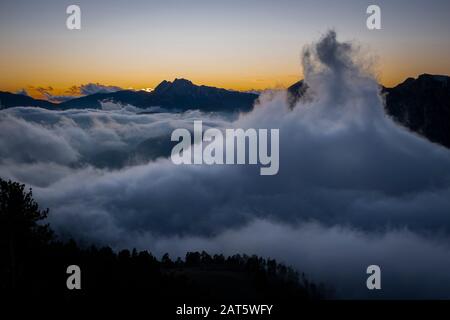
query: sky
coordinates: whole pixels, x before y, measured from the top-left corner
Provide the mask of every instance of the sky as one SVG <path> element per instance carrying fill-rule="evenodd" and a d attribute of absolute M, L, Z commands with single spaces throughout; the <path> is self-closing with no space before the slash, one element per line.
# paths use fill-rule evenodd
<path fill-rule="evenodd" d="M 154 88 L 160 81 L 186 78 L 196 83 L 238 90 L 245 90 L 286 87 L 304 77 L 300 61 L 303 48 L 331 28 L 337 31 L 341 40 L 357 40 L 373 58 L 373 69 L 379 81 L 388 86 L 393 86 L 408 77 L 414 77 L 423 73 L 450 74 L 450 2 L 443 0 L 417 1 L 366 1 L 238 0 L 219 1 L 213 0 L 167 1 L 139 0 L 120 1 L 116 0 L 42 1 L 2 0 L 0 4 L 0 90 L 15 92 L 24 89 L 33 96 L 40 96 L 44 87 L 53 94 L 70 95 L 69 87 L 92 83 L 125 88 Z M 366 9 L 371 3 L 381 6 L 382 30 L 371 30 L 366 29 Z M 81 7 L 81 30 L 67 30 L 66 25 L 66 7 L 74 3 Z"/>

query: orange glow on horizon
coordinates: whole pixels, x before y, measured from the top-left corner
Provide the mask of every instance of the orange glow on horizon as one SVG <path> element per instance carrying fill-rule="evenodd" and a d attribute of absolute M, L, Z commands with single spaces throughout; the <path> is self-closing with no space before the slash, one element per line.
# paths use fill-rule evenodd
<path fill-rule="evenodd" d="M 101 80 L 86 82 L 87 81 L 70 84 L 68 82 L 62 83 L 53 82 L 45 83 L 36 83 L 23 85 L 23 82 L 11 83 L 7 85 L 1 85 L 0 91 L 8 91 L 14 93 L 19 91 L 25 89 L 30 96 L 37 99 L 47 99 L 40 90 L 51 88 L 52 90 L 48 92 L 56 96 L 81 96 L 81 94 L 72 94 L 69 89 L 74 85 L 90 83 L 98 83 L 111 86 L 117 86 L 125 89 L 142 90 L 149 92 L 164 80 L 172 81 L 176 78 L 185 78 L 192 81 L 195 85 L 203 85 L 216 87 L 239 91 L 246 91 L 272 89 L 284 89 L 288 87 L 303 78 L 300 74 L 298 76 L 292 75 L 283 75 L 271 78 L 239 79 L 232 79 L 225 77 L 221 79 L 215 79 L 207 77 L 195 77 L 179 76 L 163 78 L 157 80 L 153 80 L 138 82 L 114 81 L 106 79 L 102 82 Z M 383 86 L 392 87 L 402 82 L 409 77 L 416 77 L 422 72 L 417 72 L 414 74 L 409 74 L 405 71 L 400 73 L 388 72 L 384 73 L 380 72 L 379 80 Z"/>

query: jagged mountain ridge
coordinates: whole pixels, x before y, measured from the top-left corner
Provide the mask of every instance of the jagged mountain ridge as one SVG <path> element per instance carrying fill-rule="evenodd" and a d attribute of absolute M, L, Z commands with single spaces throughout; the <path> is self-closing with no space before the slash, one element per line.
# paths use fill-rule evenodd
<path fill-rule="evenodd" d="M 58 104 L 43 100 L 34 99 L 28 96 L 6 92 L 0 92 L 0 100 L 1 108 L 6 108 L 18 106 L 33 106 L 56 110 L 61 110 L 73 108 L 101 108 L 101 101 L 111 101 L 123 104 L 127 104 L 142 108 L 157 106 L 170 110 L 176 110 L 183 111 L 191 109 L 199 109 L 205 111 L 230 112 L 246 112 L 251 110 L 258 96 L 257 94 L 239 92 L 207 86 L 199 86 L 186 79 L 176 79 L 172 81 L 162 81 L 153 92 L 125 90 L 109 93 L 98 93 L 74 99 Z M 381 87 L 386 99 L 385 109 L 387 114 L 400 124 L 424 136 L 430 140 L 450 148 L 450 76 L 422 74 L 417 79 L 409 78 L 397 86 L 391 88 Z M 307 85 L 302 79 L 288 88 L 288 104 L 294 108 L 295 102 L 307 91 Z"/>
<path fill-rule="evenodd" d="M 139 108 L 145 108 L 156 106 L 171 110 L 174 109 L 181 111 L 193 109 L 199 109 L 205 111 L 233 112 L 240 111 L 245 112 L 251 110 L 255 101 L 259 97 L 256 94 L 234 91 L 213 87 L 193 84 L 191 81 L 184 79 L 176 79 L 172 82 L 164 80 L 152 92 L 128 90 L 123 90 L 110 93 L 98 93 L 69 100 L 58 104 L 47 101 L 37 100 L 27 96 L 9 93 L 0 93 L 0 100 L 6 108 L 18 106 L 35 106 L 58 110 L 62 110 L 74 108 L 89 108 L 100 109 L 102 101 L 112 101 L 117 103 L 133 105 Z"/>
<path fill-rule="evenodd" d="M 44 100 L 35 99 L 31 97 L 21 94 L 12 94 L 14 93 L 0 91 L 0 109 L 18 106 L 32 106 L 46 108 L 53 108 L 57 107 L 57 104 Z"/>
<path fill-rule="evenodd" d="M 408 128 L 428 138 L 430 141 L 439 143 L 450 149 L 450 77 L 446 76 L 439 76 L 426 74 L 422 74 L 417 79 L 409 78 L 402 83 L 393 88 L 382 88 L 386 95 L 386 111 L 394 120 Z"/>

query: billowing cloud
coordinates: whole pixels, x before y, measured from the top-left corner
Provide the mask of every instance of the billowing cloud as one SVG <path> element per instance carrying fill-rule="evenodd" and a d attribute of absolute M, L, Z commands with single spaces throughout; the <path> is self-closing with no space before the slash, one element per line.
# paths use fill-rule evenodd
<path fill-rule="evenodd" d="M 43 98 L 49 101 L 57 103 L 64 102 L 78 97 L 78 95 L 60 95 L 54 94 L 55 89 L 51 86 L 45 87 L 35 87 L 31 86 L 30 89 L 37 91 Z"/>
<path fill-rule="evenodd" d="M 83 84 L 79 86 L 72 86 L 69 90 L 69 92 L 73 94 L 77 93 L 81 95 L 88 95 L 98 93 L 109 93 L 124 90 L 123 88 L 116 86 L 105 85 L 97 83 L 86 83 L 88 84 Z"/>
<path fill-rule="evenodd" d="M 26 96 L 30 96 L 29 95 L 25 88 L 23 88 L 19 90 L 15 93 L 18 94 Z"/>
<path fill-rule="evenodd" d="M 0 112 L 1 175 L 31 184 L 40 203 L 51 209 L 51 224 L 62 237 L 72 236 L 86 243 L 110 244 L 116 248 L 135 246 L 159 253 L 167 251 L 177 256 L 190 249 L 206 249 L 212 252 L 257 254 L 276 257 L 335 287 L 338 297 L 450 297 L 449 270 L 450 209 L 450 152 L 400 127 L 385 115 L 378 85 L 364 63 L 365 59 L 353 44 L 337 42 L 335 32 L 330 32 L 317 43 L 305 48 L 302 62 L 309 95 L 290 110 L 285 92 L 268 92 L 263 94 L 252 112 L 235 119 L 201 112 L 141 114 L 131 106 L 104 110 L 70 110 L 57 112 L 34 108 L 12 108 Z M 257 166 L 239 166 L 175 165 L 167 158 L 171 148 L 169 138 L 173 128 L 191 128 L 195 119 L 202 119 L 205 126 L 223 128 L 278 128 L 280 133 L 280 171 L 276 176 L 260 176 Z M 366 268 L 370 264 L 380 264 L 383 274 L 382 293 L 372 293 L 365 288 Z"/>
<path fill-rule="evenodd" d="M 99 93 L 110 93 L 122 90 L 124 90 L 123 88 L 116 86 L 105 85 L 98 83 L 88 83 L 77 86 L 77 85 L 72 86 L 62 94 L 56 94 L 55 88 L 51 86 L 43 87 L 36 87 L 30 86 L 29 88 L 34 91 L 38 93 L 45 99 L 52 102 L 58 103 L 67 101 L 78 97 Z M 23 88 L 18 94 L 28 94 Z"/>

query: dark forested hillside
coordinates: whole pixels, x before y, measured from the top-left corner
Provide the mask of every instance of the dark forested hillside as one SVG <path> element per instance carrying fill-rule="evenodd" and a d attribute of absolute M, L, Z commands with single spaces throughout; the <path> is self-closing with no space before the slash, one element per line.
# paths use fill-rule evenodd
<path fill-rule="evenodd" d="M 304 276 L 274 260 L 238 254 L 233 256 L 211 255 L 205 252 L 188 252 L 184 258 L 171 259 L 167 253 L 159 259 L 147 251 L 127 250 L 116 252 L 107 247 L 98 248 L 94 246 L 87 248 L 78 246 L 75 241 L 56 241 L 49 226 L 42 223 L 48 214 L 48 210 L 40 210 L 30 191 L 25 191 L 25 186 L 18 183 L 0 180 L 0 291 L 9 299 L 71 302 L 78 302 L 140 300 L 167 302 L 209 302 L 244 301 L 249 302 L 303 300 L 319 299 L 324 297 L 324 289 L 308 281 Z M 67 275 L 66 270 L 69 265 L 78 265 L 81 270 L 81 290 L 69 290 L 66 285 Z"/>

